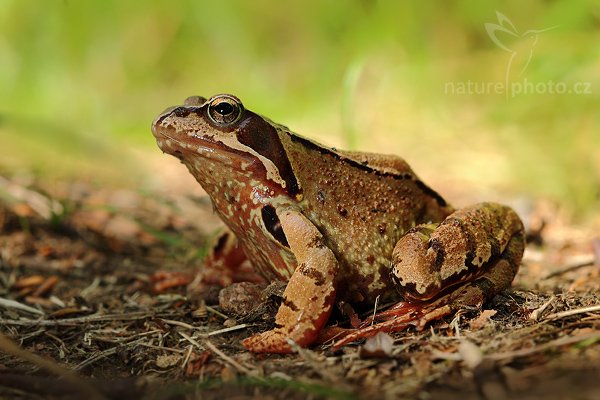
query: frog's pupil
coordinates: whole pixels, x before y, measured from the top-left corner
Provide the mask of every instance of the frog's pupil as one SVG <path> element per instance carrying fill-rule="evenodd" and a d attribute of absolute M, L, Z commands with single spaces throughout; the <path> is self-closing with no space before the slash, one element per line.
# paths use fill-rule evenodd
<path fill-rule="evenodd" d="M 215 111 L 220 114 L 224 116 L 230 114 L 234 111 L 234 107 L 229 103 L 225 102 L 220 102 L 222 103 L 217 104 L 215 108 Z"/>

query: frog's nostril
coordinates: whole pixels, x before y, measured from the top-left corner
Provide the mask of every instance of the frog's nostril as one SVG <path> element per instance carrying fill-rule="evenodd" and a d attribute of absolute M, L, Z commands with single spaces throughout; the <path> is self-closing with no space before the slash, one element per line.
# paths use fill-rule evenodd
<path fill-rule="evenodd" d="M 165 118 L 166 118 L 178 107 L 170 107 L 166 109 L 153 121 L 152 125 L 152 129 L 154 133 L 155 132 L 155 128 L 156 126 L 161 124 Z"/>
<path fill-rule="evenodd" d="M 188 116 L 190 114 L 190 110 L 188 108 L 184 107 L 176 107 L 172 112 L 175 116 L 180 117 L 180 118 Z"/>

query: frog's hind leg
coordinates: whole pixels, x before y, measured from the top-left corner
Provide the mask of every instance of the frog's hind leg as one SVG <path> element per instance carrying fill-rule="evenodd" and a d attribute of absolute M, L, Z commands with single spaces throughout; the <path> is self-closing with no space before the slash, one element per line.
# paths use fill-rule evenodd
<path fill-rule="evenodd" d="M 511 209 L 490 203 L 485 203 L 452 213 L 442 224 L 421 225 L 408 232 L 398 244 L 394 252 L 396 264 L 393 273 L 404 275 L 395 277 L 397 282 L 406 284 L 400 289 L 411 302 L 402 302 L 364 322 L 363 327 L 352 332 L 334 344 L 335 349 L 357 339 L 372 336 L 381 331 L 387 332 L 400 331 L 412 325 L 421 330 L 427 323 L 453 313 L 466 306 L 479 306 L 510 286 L 519 266 L 524 248 L 524 234 L 521 222 Z M 452 278 L 442 279 L 444 268 L 456 271 Z M 407 257 L 417 266 L 407 266 L 401 256 Z M 476 257 L 477 268 L 470 265 Z M 439 256 L 445 250 L 447 257 Z"/>
<path fill-rule="evenodd" d="M 393 253 L 393 264 L 391 276 L 401 294 L 409 301 L 425 301 L 438 297 L 441 293 L 482 276 L 486 271 L 497 268 L 496 263 L 504 258 L 509 264 L 510 268 L 505 271 L 506 277 L 495 285 L 501 291 L 509 286 L 517 271 L 524 250 L 524 230 L 521 220 L 511 208 L 493 203 L 481 203 L 453 212 L 442 223 L 420 225 L 407 232 L 398 242 Z"/>
<path fill-rule="evenodd" d="M 189 280 L 187 288 L 188 295 L 202 297 L 214 286 L 221 287 L 226 287 L 238 282 L 248 282 L 267 285 L 264 278 L 256 271 L 248 259 L 240 243 L 232 231 L 224 227 L 213 238 L 208 245 L 209 250 L 203 261 L 202 267 L 197 273 L 194 278 Z"/>

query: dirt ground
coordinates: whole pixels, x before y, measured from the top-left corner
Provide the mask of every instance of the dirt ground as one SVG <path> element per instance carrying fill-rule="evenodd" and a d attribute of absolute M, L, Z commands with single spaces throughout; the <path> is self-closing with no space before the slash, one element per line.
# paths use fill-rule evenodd
<path fill-rule="evenodd" d="M 479 309 L 466 309 L 421 331 L 410 329 L 390 336 L 382 335 L 366 343 L 354 343 L 334 352 L 327 343 L 289 355 L 252 355 L 242 347 L 239 340 L 270 327 L 279 300 L 277 287 L 250 313 L 234 315 L 219 308 L 215 291 L 201 298 L 187 293 L 181 277 L 191 276 L 201 267 L 207 244 L 219 224 L 206 197 L 182 196 L 99 188 L 86 183 L 54 183 L 50 188 L 30 177 L 0 178 L 0 348 L 0 397 L 5 398 L 138 398 L 161 399 L 198 398 L 294 398 L 537 399 L 600 399 L 600 215 L 581 225 L 574 225 L 559 207 L 546 202 L 534 202 L 525 213 L 530 238 L 523 264 L 512 288 Z M 338 314 L 329 322 L 347 326 L 348 322 Z"/>

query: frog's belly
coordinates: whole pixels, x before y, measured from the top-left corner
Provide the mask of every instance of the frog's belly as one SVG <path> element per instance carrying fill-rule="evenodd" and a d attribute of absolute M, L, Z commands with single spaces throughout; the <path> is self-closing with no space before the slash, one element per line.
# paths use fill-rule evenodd
<path fill-rule="evenodd" d="M 381 300 L 400 297 L 390 278 L 391 266 L 391 257 L 397 238 L 379 241 L 364 241 L 359 237 L 349 237 L 344 240 L 345 244 L 341 246 L 330 245 L 340 264 L 340 271 L 337 282 L 339 299 L 355 304 L 360 303 L 373 304 L 378 296 Z"/>
<path fill-rule="evenodd" d="M 373 304 L 377 298 L 381 301 L 400 297 L 394 286 L 390 278 L 391 262 L 383 257 L 381 257 L 373 262 L 364 264 L 358 263 L 349 264 L 345 262 L 342 262 L 337 288 L 338 287 L 337 297 L 341 300 L 347 301 L 353 304 Z"/>

